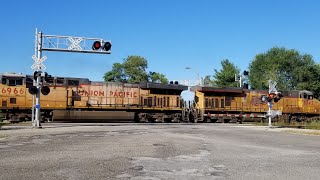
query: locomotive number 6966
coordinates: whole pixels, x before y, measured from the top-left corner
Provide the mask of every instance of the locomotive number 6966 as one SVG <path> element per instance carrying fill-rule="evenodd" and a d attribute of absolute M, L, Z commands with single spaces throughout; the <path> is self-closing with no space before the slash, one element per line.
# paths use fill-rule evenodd
<path fill-rule="evenodd" d="M 17 94 L 24 95 L 25 93 L 25 89 L 23 88 L 15 88 L 7 87 L 3 87 L 1 90 L 1 94 L 12 94 L 19 95 Z"/>

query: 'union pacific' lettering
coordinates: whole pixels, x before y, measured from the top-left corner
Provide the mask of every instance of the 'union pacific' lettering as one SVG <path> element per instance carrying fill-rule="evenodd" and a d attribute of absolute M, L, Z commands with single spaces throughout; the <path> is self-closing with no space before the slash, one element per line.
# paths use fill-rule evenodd
<path fill-rule="evenodd" d="M 105 92 L 104 91 L 100 91 L 86 90 L 79 90 L 78 93 L 78 95 L 83 96 L 105 96 Z"/>
<path fill-rule="evenodd" d="M 110 91 L 110 96 L 113 97 L 138 97 L 137 94 L 137 92 L 126 92 L 122 91 L 118 92 L 117 91 L 113 92 L 115 91 Z"/>

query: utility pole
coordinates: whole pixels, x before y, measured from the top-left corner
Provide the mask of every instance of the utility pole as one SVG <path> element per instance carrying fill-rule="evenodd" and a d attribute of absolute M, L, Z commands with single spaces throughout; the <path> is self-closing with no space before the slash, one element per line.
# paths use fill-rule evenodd
<path fill-rule="evenodd" d="M 198 71 L 193 69 L 190 67 L 185 67 L 185 69 L 189 70 L 193 70 L 196 74 L 197 75 L 197 79 L 195 84 L 200 86 L 203 85 L 202 80 L 200 76 Z"/>

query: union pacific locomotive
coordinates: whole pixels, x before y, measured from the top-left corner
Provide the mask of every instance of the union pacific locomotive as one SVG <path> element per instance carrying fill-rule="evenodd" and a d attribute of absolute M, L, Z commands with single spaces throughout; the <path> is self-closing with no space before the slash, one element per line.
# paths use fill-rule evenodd
<path fill-rule="evenodd" d="M 201 122 L 237 122 L 261 120 L 267 117 L 268 105 L 263 101 L 263 97 L 267 97 L 269 91 L 257 90 L 251 90 L 240 88 L 223 87 L 225 88 L 211 87 L 195 86 L 191 87 L 191 91 L 195 92 L 195 102 L 190 113 L 192 121 Z M 310 118 L 318 118 L 320 114 L 320 104 L 319 100 L 313 98 L 313 93 L 309 91 L 304 90 L 302 91 L 281 91 L 283 97 L 279 100 L 276 100 L 273 104 L 272 110 L 281 111 L 282 115 L 276 117 L 288 122 L 293 121 L 304 121 Z"/>
<path fill-rule="evenodd" d="M 85 78 L 52 77 L 48 77 L 44 85 L 50 87 L 50 93 L 46 96 L 41 94 L 40 100 L 41 102 L 41 119 L 51 121 L 74 121 L 79 122 L 84 121 L 99 122 L 107 120 L 111 121 L 115 119 L 119 120 L 141 122 L 179 122 L 183 117 L 183 104 L 180 96 L 182 91 L 187 89 L 187 86 L 180 85 L 176 83 L 165 84 L 149 83 L 150 82 L 134 84 L 130 83 L 100 82 L 95 82 Z M 29 120 L 31 119 L 32 99 L 32 95 L 28 93 L 28 89 L 33 86 L 33 76 L 10 73 L 0 75 L 1 84 L 0 85 L 0 100 L 2 104 L 0 108 L 4 117 L 12 122 Z"/>

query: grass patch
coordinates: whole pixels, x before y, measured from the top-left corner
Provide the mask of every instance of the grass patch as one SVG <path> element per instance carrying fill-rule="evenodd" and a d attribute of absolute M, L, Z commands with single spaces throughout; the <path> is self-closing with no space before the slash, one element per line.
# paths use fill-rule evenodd
<path fill-rule="evenodd" d="M 26 121 L 28 122 L 24 122 L 12 123 L 9 122 L 4 124 L 7 126 L 31 126 L 32 125 L 31 121 Z"/>
<path fill-rule="evenodd" d="M 318 121 L 313 121 L 311 122 L 306 125 L 307 129 L 309 129 L 320 130 L 320 122 Z"/>
<path fill-rule="evenodd" d="M 3 116 L 4 118 L 3 114 L 3 112 L 2 114 L 0 110 L 0 123 L 3 122 Z"/>
<path fill-rule="evenodd" d="M 274 126 L 284 127 L 289 126 L 299 127 L 303 129 L 307 129 L 320 130 L 320 121 L 313 120 L 315 121 L 307 122 L 297 122 L 285 123 L 284 121 L 280 121 L 274 122 L 271 124 Z M 258 126 L 268 126 L 268 122 L 262 121 L 258 122 L 254 122 L 252 123 Z"/>
<path fill-rule="evenodd" d="M 268 126 L 268 123 L 263 121 L 259 121 L 261 122 L 253 122 L 254 125 L 261 126 Z"/>
<path fill-rule="evenodd" d="M 2 122 L 0 122 L 0 128 L 2 126 L 6 126 L 12 124 L 10 122 L 6 121 Z"/>
<path fill-rule="evenodd" d="M 2 126 L 8 124 L 5 122 L 3 122 L 2 116 L 3 118 L 2 114 L 3 115 L 0 111 L 0 129 L 1 127 Z"/>

